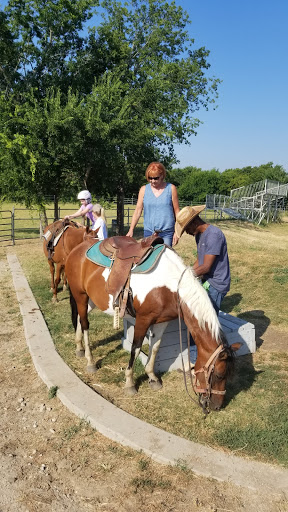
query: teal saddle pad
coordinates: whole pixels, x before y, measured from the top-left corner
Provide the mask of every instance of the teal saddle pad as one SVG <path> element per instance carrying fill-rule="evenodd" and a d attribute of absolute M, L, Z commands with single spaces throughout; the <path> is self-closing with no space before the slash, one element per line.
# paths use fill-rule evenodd
<path fill-rule="evenodd" d="M 141 264 L 132 269 L 132 273 L 143 273 L 147 272 L 152 269 L 158 259 L 165 248 L 165 244 L 156 244 L 153 248 L 153 250 Z M 91 247 L 86 251 L 86 256 L 89 260 L 98 265 L 103 267 L 110 268 L 113 264 L 113 260 L 106 256 L 101 253 L 100 249 L 100 245 L 102 241 L 97 242 Z"/>

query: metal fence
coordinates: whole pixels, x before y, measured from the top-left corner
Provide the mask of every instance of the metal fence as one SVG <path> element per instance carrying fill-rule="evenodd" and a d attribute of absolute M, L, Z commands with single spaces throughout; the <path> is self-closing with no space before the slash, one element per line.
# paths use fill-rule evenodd
<path fill-rule="evenodd" d="M 0 210 L 0 242 L 10 242 L 14 245 L 15 241 L 42 238 L 43 231 L 45 227 L 45 221 L 43 215 L 35 209 L 21 208 L 14 207 L 10 210 Z M 108 232 L 110 236 L 116 233 L 117 221 L 117 207 L 109 209 L 106 213 Z M 134 210 L 134 208 L 124 206 L 124 227 L 128 232 Z M 59 207 L 58 210 L 58 219 L 62 218 L 66 215 L 75 211 L 75 208 L 70 210 Z M 54 208 L 47 208 L 46 211 L 48 225 L 54 221 Z M 140 217 L 138 224 L 138 228 L 143 227 L 143 217 Z M 80 219 L 75 219 L 80 222 Z"/>
<path fill-rule="evenodd" d="M 6 243 L 10 242 L 14 245 L 16 241 L 36 239 L 42 238 L 44 228 L 46 224 L 42 214 L 36 209 L 12 207 L 12 210 L 0 210 L 0 242 Z M 135 208 L 136 200 L 134 204 L 132 199 L 126 198 L 124 209 L 124 232 L 128 231 Z M 115 208 L 109 208 L 106 213 L 108 232 L 109 236 L 115 235 L 117 226 L 117 209 L 115 205 Z M 218 220 L 223 216 L 212 209 L 206 209 L 201 215 L 203 219 L 213 222 L 214 220 Z M 143 216 L 141 216 L 137 225 L 134 231 L 136 238 L 142 236 L 143 230 Z M 61 205 L 58 209 L 58 219 L 62 218 L 66 215 L 75 211 L 75 209 L 62 208 Z M 48 224 L 54 222 L 54 208 L 46 208 L 46 213 Z M 180 208 L 188 205 L 193 206 L 193 202 L 180 201 Z"/>

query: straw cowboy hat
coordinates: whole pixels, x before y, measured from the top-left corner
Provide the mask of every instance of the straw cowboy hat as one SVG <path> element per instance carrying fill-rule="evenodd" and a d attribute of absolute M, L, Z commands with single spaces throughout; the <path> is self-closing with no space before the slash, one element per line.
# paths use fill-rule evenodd
<path fill-rule="evenodd" d="M 206 205 L 202 205 L 198 206 L 187 206 L 180 210 L 176 217 L 175 229 L 176 235 L 180 238 L 186 228 L 191 221 L 202 211 L 206 208 Z"/>

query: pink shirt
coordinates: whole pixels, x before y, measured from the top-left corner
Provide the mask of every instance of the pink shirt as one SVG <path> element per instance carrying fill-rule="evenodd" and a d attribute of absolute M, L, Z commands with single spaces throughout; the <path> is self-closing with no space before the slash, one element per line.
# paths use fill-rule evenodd
<path fill-rule="evenodd" d="M 89 211 L 87 212 L 86 212 L 85 216 L 90 219 L 91 223 L 95 222 L 94 221 L 94 220 L 92 212 L 93 204 L 90 203 L 85 206 L 86 205 L 81 205 L 80 210 L 82 211 L 88 207 L 89 207 Z"/>

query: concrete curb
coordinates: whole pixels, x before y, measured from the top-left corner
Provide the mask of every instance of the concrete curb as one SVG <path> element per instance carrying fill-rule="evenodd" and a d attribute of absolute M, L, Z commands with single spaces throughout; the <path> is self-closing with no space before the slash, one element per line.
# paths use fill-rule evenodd
<path fill-rule="evenodd" d="M 152 457 L 155 461 L 166 464 L 176 465 L 180 462 L 196 474 L 221 481 L 225 481 L 254 490 L 259 490 L 288 497 L 288 470 L 240 458 L 181 438 L 161 430 L 134 417 L 112 405 L 83 383 L 63 361 L 56 351 L 48 329 L 23 272 L 16 255 L 10 252 L 7 257 L 22 315 L 26 339 L 34 365 L 40 377 L 48 387 L 58 386 L 57 395 L 63 404 L 79 417 L 88 421 L 92 427 L 108 438 L 121 444 L 143 452 Z"/>

